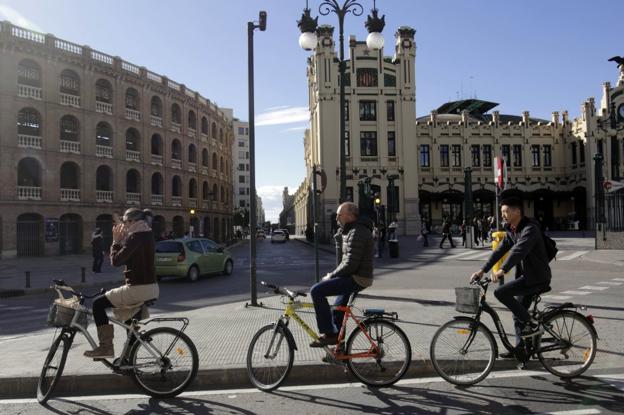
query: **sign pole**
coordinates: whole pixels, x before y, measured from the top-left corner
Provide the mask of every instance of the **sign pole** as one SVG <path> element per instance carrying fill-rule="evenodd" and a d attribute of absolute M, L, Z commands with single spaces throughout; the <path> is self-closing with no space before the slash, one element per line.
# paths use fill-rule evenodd
<path fill-rule="evenodd" d="M 320 280 L 319 275 L 319 257 L 317 227 L 318 226 L 317 221 L 317 174 L 318 174 L 316 165 L 314 165 L 312 175 L 312 206 L 313 226 L 315 261 L 315 281 L 317 284 Z"/>

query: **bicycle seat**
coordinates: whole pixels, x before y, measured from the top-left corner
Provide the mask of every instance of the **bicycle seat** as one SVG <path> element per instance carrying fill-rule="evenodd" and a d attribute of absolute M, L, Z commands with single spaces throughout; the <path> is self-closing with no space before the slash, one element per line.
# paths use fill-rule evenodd
<path fill-rule="evenodd" d="M 369 317 L 367 316 L 382 315 L 385 313 L 385 309 L 379 308 L 371 308 L 369 309 L 365 309 L 364 312 L 364 316 Z"/>

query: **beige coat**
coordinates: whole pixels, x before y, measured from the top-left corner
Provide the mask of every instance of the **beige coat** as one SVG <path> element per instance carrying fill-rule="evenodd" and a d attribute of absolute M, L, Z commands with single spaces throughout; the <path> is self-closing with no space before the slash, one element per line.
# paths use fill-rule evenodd
<path fill-rule="evenodd" d="M 157 282 L 152 284 L 138 285 L 124 285 L 108 291 L 105 294 L 108 299 L 114 307 L 113 312 L 115 318 L 121 321 L 125 321 L 133 317 L 136 313 L 140 311 L 144 302 L 151 299 L 155 299 L 159 297 L 159 287 Z M 145 306 L 140 319 L 145 319 L 149 317 L 149 312 Z"/>

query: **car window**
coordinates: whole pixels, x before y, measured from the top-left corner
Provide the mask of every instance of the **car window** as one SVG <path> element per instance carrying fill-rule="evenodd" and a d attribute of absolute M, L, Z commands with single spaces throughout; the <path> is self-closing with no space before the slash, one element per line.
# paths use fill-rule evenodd
<path fill-rule="evenodd" d="M 156 253 L 183 253 L 184 251 L 182 243 L 173 241 L 161 241 L 156 244 Z"/>
<path fill-rule="evenodd" d="M 201 254 L 203 254 L 204 253 L 200 241 L 198 241 L 194 240 L 196 241 L 191 241 L 186 243 L 187 248 L 191 251 Z"/>
<path fill-rule="evenodd" d="M 212 241 L 210 240 L 201 240 L 201 242 L 206 252 L 216 252 L 218 247 L 218 245 Z"/>

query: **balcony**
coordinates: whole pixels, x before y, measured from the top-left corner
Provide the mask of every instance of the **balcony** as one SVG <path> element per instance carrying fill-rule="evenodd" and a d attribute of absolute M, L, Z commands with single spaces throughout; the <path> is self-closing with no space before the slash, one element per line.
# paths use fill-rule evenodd
<path fill-rule="evenodd" d="M 171 129 L 171 131 L 179 133 L 181 133 L 181 124 L 174 122 L 172 122 Z"/>
<path fill-rule="evenodd" d="M 196 167 L 196 163 L 193 163 L 189 162 L 188 165 L 188 171 L 191 172 L 196 173 L 197 171 Z"/>
<path fill-rule="evenodd" d="M 113 201 L 113 191 L 96 190 L 96 202 L 103 203 L 112 203 Z"/>
<path fill-rule="evenodd" d="M 195 198 L 189 198 L 188 201 L 188 206 L 191 207 L 196 208 L 197 206 L 197 199 Z"/>
<path fill-rule="evenodd" d="M 37 100 L 42 100 L 42 88 L 30 86 L 26 85 L 18 84 L 18 91 L 17 96 L 23 98 L 29 98 Z"/>
<path fill-rule="evenodd" d="M 17 194 L 18 200 L 41 200 L 42 192 L 42 187 L 24 186 L 17 186 Z"/>
<path fill-rule="evenodd" d="M 162 166 L 163 157 L 160 155 L 155 154 L 151 154 L 151 164 L 156 165 Z"/>
<path fill-rule="evenodd" d="M 141 119 L 141 115 L 140 111 L 134 110 L 135 109 L 126 108 L 126 118 L 130 120 L 140 121 Z"/>
<path fill-rule="evenodd" d="M 171 168 L 176 169 L 181 169 L 182 167 L 182 165 L 181 160 L 176 159 L 172 159 L 170 165 L 171 163 Z"/>
<path fill-rule="evenodd" d="M 65 189 L 61 188 L 60 191 L 61 191 L 61 195 L 60 199 L 61 201 L 80 202 L 80 189 Z"/>
<path fill-rule="evenodd" d="M 101 157 L 113 158 L 113 150 L 111 146 L 96 145 L 96 156 Z"/>
<path fill-rule="evenodd" d="M 376 162 L 378 161 L 378 157 L 376 156 L 363 156 L 360 158 L 361 162 Z"/>
<path fill-rule="evenodd" d="M 183 206 L 182 205 L 182 197 L 180 196 L 172 196 L 171 198 L 171 202 L 172 206 L 179 207 Z"/>
<path fill-rule="evenodd" d="M 80 142 L 77 142 L 65 140 L 60 140 L 60 151 L 65 153 L 69 153 L 80 154 L 80 148 L 81 150 Z"/>
<path fill-rule="evenodd" d="M 201 174 L 204 175 L 208 175 L 208 169 L 206 168 L 202 168 L 200 171 Z"/>
<path fill-rule="evenodd" d="M 158 206 L 162 206 L 163 204 L 164 199 L 163 195 L 153 194 L 152 193 L 151 200 L 152 205 Z"/>
<path fill-rule="evenodd" d="M 163 126 L 163 121 L 161 117 L 153 115 L 151 115 L 150 118 L 150 125 L 156 127 L 162 128 Z"/>
<path fill-rule="evenodd" d="M 42 149 L 42 137 L 38 136 L 34 136 L 22 134 L 18 134 L 18 147 L 25 148 Z"/>
<path fill-rule="evenodd" d="M 190 129 L 189 127 L 187 132 L 188 136 L 193 138 L 196 137 L 196 130 L 191 128 Z"/>
<path fill-rule="evenodd" d="M 141 201 L 141 193 L 126 192 L 126 202 L 127 204 L 131 204 L 140 205 Z"/>
<path fill-rule="evenodd" d="M 60 104 L 77 108 L 80 108 L 80 96 L 72 95 L 73 94 L 60 93 Z"/>
<path fill-rule="evenodd" d="M 96 112 L 112 115 L 113 106 L 109 103 L 98 101 L 96 101 Z"/>
<path fill-rule="evenodd" d="M 141 162 L 140 151 L 126 150 L 126 160 L 128 161 Z"/>
<path fill-rule="evenodd" d="M 201 135 L 201 141 L 205 143 L 209 142 L 208 141 L 208 135 L 203 133 Z"/>
<path fill-rule="evenodd" d="M 210 202 L 208 201 L 203 201 L 202 204 L 202 209 L 209 209 L 210 207 Z"/>

